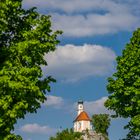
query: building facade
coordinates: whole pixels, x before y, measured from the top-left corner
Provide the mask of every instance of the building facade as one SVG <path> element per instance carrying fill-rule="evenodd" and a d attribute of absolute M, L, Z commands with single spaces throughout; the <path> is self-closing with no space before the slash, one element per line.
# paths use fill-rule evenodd
<path fill-rule="evenodd" d="M 77 108 L 77 116 L 75 120 L 74 121 L 74 132 L 81 132 L 83 135 L 82 136 L 84 140 L 105 140 L 105 138 L 101 135 L 103 134 L 99 134 L 94 131 L 93 131 L 90 117 L 88 115 L 84 110 L 84 108 L 83 101 L 78 101 Z"/>
<path fill-rule="evenodd" d="M 78 104 L 77 110 L 78 108 L 77 112 L 77 116 L 75 120 L 74 121 L 74 132 L 81 132 L 87 130 L 92 130 L 91 120 L 90 119 L 88 115 L 84 110 L 83 101 L 79 101 Z"/>

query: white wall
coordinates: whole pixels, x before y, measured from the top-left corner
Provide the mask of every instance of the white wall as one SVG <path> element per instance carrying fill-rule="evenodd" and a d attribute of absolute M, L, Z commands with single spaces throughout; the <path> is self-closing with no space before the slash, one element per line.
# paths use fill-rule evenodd
<path fill-rule="evenodd" d="M 74 131 L 77 132 L 82 132 L 83 130 L 87 130 L 85 129 L 91 130 L 92 126 L 91 128 L 91 124 L 90 121 L 86 121 L 82 120 L 83 121 L 78 121 L 74 122 Z"/>

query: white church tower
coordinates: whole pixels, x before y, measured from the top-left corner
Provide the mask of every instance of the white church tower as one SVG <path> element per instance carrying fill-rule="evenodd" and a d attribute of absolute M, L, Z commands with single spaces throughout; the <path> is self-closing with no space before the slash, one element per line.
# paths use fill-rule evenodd
<path fill-rule="evenodd" d="M 78 100 L 77 111 L 78 112 L 77 116 L 82 112 L 84 111 L 83 101 L 81 99 L 79 102 Z"/>
<path fill-rule="evenodd" d="M 82 132 L 86 130 L 91 130 L 92 128 L 91 124 L 91 120 L 88 115 L 84 110 L 84 108 L 83 101 L 79 100 L 81 101 L 78 101 L 77 108 L 77 116 L 75 120 L 74 121 L 74 132 Z"/>

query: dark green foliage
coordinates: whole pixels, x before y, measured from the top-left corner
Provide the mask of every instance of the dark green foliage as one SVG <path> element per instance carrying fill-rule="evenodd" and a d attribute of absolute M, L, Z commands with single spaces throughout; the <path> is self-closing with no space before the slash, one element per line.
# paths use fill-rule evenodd
<path fill-rule="evenodd" d="M 108 78 L 108 84 L 107 89 L 110 95 L 109 95 L 108 99 L 105 103 L 105 106 L 109 109 L 114 110 L 116 113 L 115 117 L 121 116 L 122 117 L 126 118 L 130 118 L 128 125 L 124 127 L 130 129 L 130 131 L 126 139 L 129 140 L 139 140 L 140 138 L 140 28 L 134 32 L 132 37 L 129 42 L 126 46 L 122 53 L 122 56 L 117 57 L 117 70 L 113 75 L 112 77 Z"/>
<path fill-rule="evenodd" d="M 74 132 L 73 129 L 69 129 L 71 130 L 67 129 L 65 130 L 61 131 L 63 132 L 58 132 L 56 135 L 56 137 L 51 137 L 50 140 L 84 140 L 81 138 L 82 134 L 78 132 Z"/>
<path fill-rule="evenodd" d="M 103 135 L 106 139 L 107 140 L 108 140 L 108 132 L 107 131 L 110 125 L 110 118 L 108 114 L 96 114 L 92 116 L 92 122 L 94 129 L 97 133 L 99 133 L 103 134 Z"/>
<path fill-rule="evenodd" d="M 47 63 L 44 59 L 44 54 L 55 50 L 55 46 L 60 42 L 57 39 L 57 35 L 61 33 L 58 31 L 52 33 L 51 26 L 50 16 L 40 15 L 36 12 L 36 8 L 34 8 L 27 10 L 22 9 L 22 0 L 15 0 L 17 1 L 9 0 L 1 0 L 0 3 L 0 139 L 5 140 L 21 140 L 20 136 L 16 136 L 10 132 L 14 129 L 14 125 L 17 121 L 17 119 L 24 118 L 25 114 L 29 112 L 32 113 L 37 111 L 41 104 L 46 100 L 45 93 L 46 91 L 50 91 L 50 87 L 49 83 L 55 80 L 49 76 L 43 79 L 42 78 L 42 74 L 41 65 L 47 65 Z"/>

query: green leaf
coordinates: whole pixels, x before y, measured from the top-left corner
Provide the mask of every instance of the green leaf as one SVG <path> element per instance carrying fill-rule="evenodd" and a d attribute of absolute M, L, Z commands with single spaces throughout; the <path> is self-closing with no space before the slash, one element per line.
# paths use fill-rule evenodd
<path fill-rule="evenodd" d="M 113 75 L 113 76 L 108 78 L 108 82 L 107 89 L 109 93 L 109 96 L 106 102 L 105 101 L 105 106 L 109 109 L 110 109 L 116 112 L 116 117 L 119 116 L 126 118 L 130 118 L 130 120 L 125 128 L 129 129 L 129 132 L 126 139 L 130 140 L 132 139 L 136 140 L 138 139 L 139 140 L 140 134 L 139 127 L 140 129 L 140 123 L 138 123 L 138 122 L 140 118 L 139 113 L 140 115 L 140 28 L 139 28 L 135 31 L 134 31 L 133 35 L 129 42 L 126 46 L 122 53 L 122 56 L 119 56 L 116 58 L 117 62 L 117 66 L 116 71 Z"/>
<path fill-rule="evenodd" d="M 47 62 L 44 58 L 44 55 L 50 52 L 55 50 L 56 46 L 59 42 L 57 38 L 58 35 L 61 34 L 61 31 L 52 31 L 51 22 L 50 16 L 44 15 L 39 14 L 34 7 L 30 9 L 26 10 L 22 8 L 22 0 L 15 0 L 17 1 L 9 0 L 2 0 L 0 3 L 0 139 L 5 140 L 21 140 L 21 137 L 11 134 L 11 130 L 14 130 L 14 125 L 19 118 L 24 118 L 26 113 L 32 113 L 37 112 L 37 109 L 41 107 L 41 103 L 43 103 L 46 99 L 46 95 L 45 97 L 46 92 L 50 91 L 50 83 L 56 81 L 50 77 L 43 78 L 43 73 L 41 67 L 43 65 L 47 66 Z"/>

